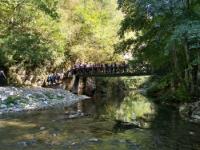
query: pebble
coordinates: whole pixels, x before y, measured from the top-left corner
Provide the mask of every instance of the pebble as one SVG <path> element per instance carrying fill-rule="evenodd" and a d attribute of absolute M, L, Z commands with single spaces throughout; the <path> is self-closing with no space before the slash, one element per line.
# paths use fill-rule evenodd
<path fill-rule="evenodd" d="M 40 130 L 45 130 L 46 128 L 42 126 L 41 128 L 40 126 Z"/>
<path fill-rule="evenodd" d="M 2 109 L 7 108 L 7 105 L 3 104 L 1 104 L 0 108 Z"/>
<path fill-rule="evenodd" d="M 189 133 L 190 135 L 194 135 L 194 132 L 190 131 Z"/>
<path fill-rule="evenodd" d="M 23 146 L 23 147 L 27 147 L 27 145 L 28 147 L 27 142 L 23 141 L 22 142 L 18 142 L 17 144 Z"/>
<path fill-rule="evenodd" d="M 11 102 L 10 107 L 13 107 L 15 105 L 12 103 Z"/>
<path fill-rule="evenodd" d="M 119 140 L 120 143 L 126 143 L 126 141 L 124 140 Z"/>
<path fill-rule="evenodd" d="M 96 138 L 92 138 L 88 140 L 91 142 L 96 142 L 100 141 Z"/>
<path fill-rule="evenodd" d="M 71 146 L 72 145 L 76 145 L 78 143 L 76 142 L 72 142 Z"/>

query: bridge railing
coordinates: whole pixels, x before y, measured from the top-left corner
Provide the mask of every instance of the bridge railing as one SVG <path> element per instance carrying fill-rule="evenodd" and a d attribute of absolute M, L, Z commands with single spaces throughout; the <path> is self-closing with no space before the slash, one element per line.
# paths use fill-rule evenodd
<path fill-rule="evenodd" d="M 90 65 L 81 65 L 75 66 L 75 67 L 71 69 L 66 72 L 65 76 L 69 77 L 74 75 L 81 76 L 89 76 L 102 75 L 106 75 L 129 74 L 141 75 L 150 74 L 151 72 L 151 68 L 149 66 L 141 65 L 137 65 L 133 67 L 131 67 L 127 64 L 123 63 L 124 64 L 108 64 Z"/>

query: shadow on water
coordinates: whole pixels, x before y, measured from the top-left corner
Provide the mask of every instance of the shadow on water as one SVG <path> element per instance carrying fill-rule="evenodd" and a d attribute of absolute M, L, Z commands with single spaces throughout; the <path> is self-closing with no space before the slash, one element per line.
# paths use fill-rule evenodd
<path fill-rule="evenodd" d="M 153 137 L 153 141 L 154 149 L 161 149 L 184 150 L 199 150 L 200 148 L 200 129 L 200 125 L 191 123 L 185 121 L 180 118 L 178 110 L 174 107 L 172 106 L 160 105 L 157 110 L 157 114 L 152 122 L 151 130 Z"/>

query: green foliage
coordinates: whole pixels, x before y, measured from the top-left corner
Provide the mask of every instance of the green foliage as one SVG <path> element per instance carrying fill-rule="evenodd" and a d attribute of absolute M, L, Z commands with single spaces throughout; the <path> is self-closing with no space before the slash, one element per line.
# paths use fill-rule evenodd
<path fill-rule="evenodd" d="M 10 77 L 14 77 L 14 73 L 18 70 L 23 70 L 28 74 L 36 74 L 39 72 L 48 72 L 63 68 L 67 69 L 76 62 L 108 62 L 117 60 L 121 60 L 121 56 L 118 54 L 114 54 L 113 45 L 118 41 L 117 32 L 122 16 L 120 11 L 116 10 L 117 4 L 115 0 L 108 1 L 78 0 L 16 0 L 10 1 L 0 1 L 0 66 L 6 69 L 10 73 Z"/>
<path fill-rule="evenodd" d="M 154 115 L 155 113 L 155 106 L 148 100 L 143 96 L 137 93 L 132 92 L 126 97 L 125 97 L 123 101 L 120 105 L 119 109 L 117 110 L 116 117 L 119 120 L 123 120 L 125 122 L 131 122 L 135 120 L 133 119 L 139 119 L 144 118 L 149 115 Z"/>
<path fill-rule="evenodd" d="M 147 95 L 153 97 L 157 98 L 158 101 L 164 103 L 172 103 L 183 102 L 187 102 L 191 99 L 190 98 L 189 92 L 184 84 L 180 84 L 175 87 L 172 88 L 174 88 L 172 91 L 171 86 L 172 82 L 171 81 L 172 75 L 168 75 L 160 79 L 154 80 L 156 79 L 153 79 L 149 82 L 151 83 L 150 86 L 147 91 Z"/>
<path fill-rule="evenodd" d="M 175 94 L 176 99 L 182 102 L 188 102 L 190 97 L 190 96 L 185 86 L 182 85 L 180 86 L 176 89 L 174 96 Z"/>
<path fill-rule="evenodd" d="M 119 28 L 119 24 L 121 20 L 122 16 L 121 12 L 116 10 L 117 6 L 115 0 L 107 1 L 106 0 L 100 1 L 87 0 L 87 1 L 83 0 L 73 1 L 68 0 L 61 6 L 65 8 L 61 10 L 63 16 L 61 16 L 63 24 L 65 23 L 63 31 L 64 31 L 67 37 L 68 49 L 72 50 L 70 54 L 73 62 L 97 62 L 95 63 L 104 62 L 108 62 L 117 60 L 121 60 L 121 58 L 118 54 L 114 54 L 113 46 L 118 40 L 117 35 L 117 31 Z M 62 12 L 65 11 L 66 7 L 69 9 L 67 15 Z M 67 25 L 67 31 L 66 29 Z"/>
<path fill-rule="evenodd" d="M 147 94 L 150 96 L 158 96 L 158 93 L 160 97 L 162 95 L 160 94 L 164 94 L 160 92 L 165 91 L 165 92 L 169 89 L 170 85 L 170 78 L 171 78 L 168 74 L 168 76 L 163 77 L 165 78 L 157 79 L 158 80 L 153 79 L 151 82 L 151 84 L 147 91 Z"/>
<path fill-rule="evenodd" d="M 57 8 L 49 7 L 50 3 L 41 1 L 33 1 L 29 0 L 27 1 L 8 1 L 5 5 L 5 2 L 0 2 L 1 21 L 0 24 L 1 33 L 0 34 L 0 45 L 1 57 L 0 61 L 1 65 L 8 68 L 15 65 L 21 67 L 31 70 L 33 70 L 37 68 L 41 68 L 56 61 L 54 59 L 62 59 L 63 55 L 64 47 L 64 39 L 62 35 L 59 30 L 58 23 L 54 20 L 56 12 L 55 9 Z"/>
<path fill-rule="evenodd" d="M 19 100 L 20 97 L 18 96 L 10 96 L 4 101 L 6 101 L 6 105 L 14 104 L 18 103 L 15 101 Z"/>
<path fill-rule="evenodd" d="M 121 27 L 119 31 L 119 34 L 121 38 L 121 42 L 116 46 L 118 52 L 131 51 L 134 57 L 134 61 L 140 61 L 138 62 L 148 63 L 157 71 L 163 74 L 167 75 L 173 73 L 169 80 L 178 82 L 175 84 L 192 85 L 192 81 L 196 77 L 189 71 L 191 78 L 186 81 L 185 70 L 190 70 L 194 69 L 192 66 L 192 62 L 197 59 L 199 49 L 200 49 L 199 43 L 199 39 L 200 21 L 199 23 L 200 15 L 199 11 L 200 9 L 200 2 L 197 0 L 187 0 L 179 1 L 181 0 L 167 1 L 163 0 L 158 2 L 153 0 L 148 1 L 144 0 L 139 1 L 135 0 L 130 1 L 128 0 L 118 0 L 119 7 L 125 15 L 124 19 L 121 24 Z"/>

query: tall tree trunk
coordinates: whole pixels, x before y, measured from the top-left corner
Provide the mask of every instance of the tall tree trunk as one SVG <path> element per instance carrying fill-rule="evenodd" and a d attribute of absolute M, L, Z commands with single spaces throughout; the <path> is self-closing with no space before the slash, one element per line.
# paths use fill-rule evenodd
<path fill-rule="evenodd" d="M 194 93 L 194 88 L 195 90 L 194 85 L 192 71 L 192 66 L 190 64 L 190 56 L 188 47 L 187 38 L 186 36 L 184 42 L 185 43 L 184 46 L 186 61 L 187 67 L 185 71 L 185 82 L 188 90 L 190 90 L 190 93 Z"/>
<path fill-rule="evenodd" d="M 200 57 L 200 53 L 198 50 L 198 62 L 197 66 L 198 64 L 197 69 L 197 75 L 196 88 L 196 92 L 198 96 L 199 94 L 198 95 L 199 91 L 200 75 L 200 62 L 199 64 Z"/>
<path fill-rule="evenodd" d="M 172 59 L 173 59 L 174 73 L 175 76 L 171 84 L 171 87 L 172 91 L 175 91 L 176 81 L 179 77 L 179 73 L 177 72 L 179 72 L 178 65 L 177 56 L 177 52 L 175 47 L 175 43 L 174 45 L 173 48 L 172 52 L 173 51 Z"/>
<path fill-rule="evenodd" d="M 184 44 L 185 42 L 184 47 L 186 60 L 187 68 L 185 70 L 185 75 L 184 79 L 185 77 L 185 82 L 188 89 L 189 89 L 190 83 L 189 85 L 190 79 L 189 80 L 190 73 L 190 69 L 189 62 L 190 64 L 189 58 L 190 60 L 189 56 L 188 49 L 187 39 L 185 39 Z"/>

